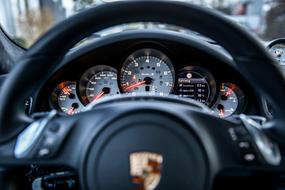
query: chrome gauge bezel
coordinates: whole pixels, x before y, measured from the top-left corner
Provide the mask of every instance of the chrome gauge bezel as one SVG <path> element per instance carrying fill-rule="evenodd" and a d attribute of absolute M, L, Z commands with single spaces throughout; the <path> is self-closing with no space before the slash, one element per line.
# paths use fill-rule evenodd
<path fill-rule="evenodd" d="M 173 93 L 175 86 L 175 79 L 176 75 L 174 67 L 172 62 L 168 56 L 162 51 L 157 49 L 151 48 L 142 48 L 134 51 L 126 57 L 121 68 L 121 70 L 119 76 L 119 87 L 122 93 L 129 93 L 124 90 L 126 86 L 125 82 L 128 82 L 126 78 L 126 68 L 133 66 L 130 64 L 134 64 L 136 60 L 141 59 L 145 57 L 151 57 L 155 59 L 159 60 L 168 67 L 168 71 L 170 72 L 170 76 L 172 79 L 171 83 L 172 83 L 171 89 L 167 92 L 163 92 L 164 95 L 167 95 Z M 156 92 L 156 94 L 160 95 L 160 92 Z M 135 92 L 131 94 L 135 94 L 137 92 Z M 157 66 L 153 66 L 154 68 Z"/>
<path fill-rule="evenodd" d="M 49 103 L 52 108 L 60 111 L 67 114 L 68 115 L 72 115 L 81 112 L 81 111 L 83 108 L 84 107 L 80 100 L 80 97 L 78 96 L 77 89 L 77 85 L 76 81 L 63 81 L 59 83 L 54 87 L 54 88 L 51 94 L 50 93 Z M 62 109 L 59 103 L 59 97 L 62 90 L 68 86 L 72 86 L 70 85 L 75 86 L 74 93 L 74 103 L 78 104 L 78 108 L 74 110 L 74 113 L 69 114 L 67 111 Z"/>
<path fill-rule="evenodd" d="M 80 98 L 84 105 L 91 103 L 89 99 L 87 97 L 87 89 L 88 84 L 92 78 L 93 77 L 97 74 L 101 72 L 110 72 L 116 74 L 116 77 L 118 77 L 118 70 L 113 67 L 106 65 L 97 65 L 95 66 L 94 66 L 85 71 L 81 77 L 79 82 L 78 89 L 79 94 Z M 116 84 L 118 88 L 118 79 L 116 79 Z M 118 91 L 119 93 L 119 88 Z"/>
<path fill-rule="evenodd" d="M 237 85 L 235 83 L 229 82 L 225 81 L 227 82 L 221 82 L 218 89 L 217 93 L 217 97 L 214 104 L 211 107 L 211 108 L 214 112 L 216 110 L 215 106 L 216 106 L 219 100 L 220 96 L 221 89 L 222 87 L 226 87 L 231 89 L 235 95 L 237 99 L 237 106 L 233 112 L 229 115 L 224 116 L 226 117 L 229 117 L 233 115 L 242 113 L 244 110 L 246 106 L 247 102 L 247 97 L 241 88 Z"/>

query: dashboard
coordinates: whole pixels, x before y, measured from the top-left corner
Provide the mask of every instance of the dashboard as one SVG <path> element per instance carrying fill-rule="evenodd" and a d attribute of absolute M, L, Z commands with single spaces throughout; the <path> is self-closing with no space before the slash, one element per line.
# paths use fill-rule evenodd
<path fill-rule="evenodd" d="M 251 89 L 250 85 L 246 79 L 242 76 L 234 66 L 232 61 L 220 47 L 215 44 L 204 44 L 200 47 L 195 45 L 196 41 L 189 40 L 189 43 L 184 39 L 179 40 L 175 39 L 175 44 L 167 34 L 165 38 L 161 37 L 145 37 L 138 38 L 131 39 L 119 40 L 112 44 L 99 44 L 97 48 L 92 44 L 85 48 L 80 48 L 76 50 L 66 59 L 62 63 L 46 84 L 41 90 L 37 102 L 37 111 L 47 111 L 53 109 L 68 115 L 73 115 L 83 111 L 88 104 L 98 101 L 106 97 L 123 95 L 132 96 L 144 94 L 163 96 L 175 96 L 178 98 L 194 99 L 206 105 L 211 109 L 213 113 L 220 117 L 229 117 L 235 114 L 245 113 L 250 114 L 256 114 L 260 112 L 260 107 L 264 106 L 258 96 Z M 285 62 L 285 46 L 276 43 L 269 45 L 269 52 L 273 54 L 280 63 Z"/>

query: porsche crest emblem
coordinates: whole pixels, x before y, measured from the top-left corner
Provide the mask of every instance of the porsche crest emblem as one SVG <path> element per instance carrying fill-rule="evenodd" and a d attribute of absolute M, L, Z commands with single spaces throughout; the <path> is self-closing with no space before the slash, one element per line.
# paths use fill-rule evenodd
<path fill-rule="evenodd" d="M 148 152 L 136 152 L 131 154 L 130 155 L 130 174 L 132 178 L 132 182 L 138 186 L 138 190 L 154 190 L 158 185 L 160 181 L 161 177 L 161 173 L 162 169 L 163 159 L 162 155 L 156 153 Z"/>

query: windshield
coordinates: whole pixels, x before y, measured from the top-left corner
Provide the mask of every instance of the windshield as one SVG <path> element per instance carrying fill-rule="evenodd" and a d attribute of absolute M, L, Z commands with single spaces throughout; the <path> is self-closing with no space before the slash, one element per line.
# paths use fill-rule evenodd
<path fill-rule="evenodd" d="M 28 48 L 44 33 L 50 28 L 59 22 L 91 6 L 95 6 L 104 3 L 110 2 L 115 0 L 5 0 L 1 2 L 0 11 L 0 22 L 3 29 L 8 34 L 10 38 L 23 47 Z M 187 2 L 193 3 L 215 9 L 221 12 L 230 19 L 238 23 L 248 30 L 260 37 L 263 41 L 268 41 L 285 36 L 285 0 L 179 0 Z M 162 26 L 158 24 L 148 24 L 136 23 L 113 28 L 106 33 L 112 33 L 124 30 L 142 28 L 154 27 L 158 28 Z M 180 31 L 172 26 L 168 27 L 164 25 L 163 28 L 164 28 Z"/>

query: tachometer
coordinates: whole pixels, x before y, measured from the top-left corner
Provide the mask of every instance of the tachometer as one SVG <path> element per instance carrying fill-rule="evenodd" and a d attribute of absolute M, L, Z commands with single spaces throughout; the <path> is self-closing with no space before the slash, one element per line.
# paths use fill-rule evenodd
<path fill-rule="evenodd" d="M 118 87 L 117 74 L 117 70 L 111 67 L 103 65 L 99 65 L 91 68 L 86 71 L 83 75 L 80 81 L 79 91 L 82 96 L 83 101 L 87 104 L 93 101 L 95 101 L 105 96 L 110 96 L 121 93 L 120 92 Z"/>
<path fill-rule="evenodd" d="M 51 102 L 54 108 L 65 113 L 69 115 L 72 115 L 80 112 L 84 107 L 81 103 L 77 95 L 76 90 L 76 82 L 68 81 L 64 82 L 63 82 L 56 86 L 56 87 L 53 91 L 51 97 Z"/>
<path fill-rule="evenodd" d="M 203 68 L 195 66 L 187 66 L 179 71 L 178 75 L 177 88 L 177 93 L 180 97 L 189 98 L 196 100 L 207 105 L 211 104 L 214 98 L 214 97 L 216 90 L 216 84 L 214 78 L 210 72 Z"/>
<path fill-rule="evenodd" d="M 154 49 L 142 49 L 135 52 L 128 57 L 125 62 L 122 68 L 120 75 L 120 84 L 121 88 L 124 93 L 130 93 L 134 94 L 139 93 L 155 94 L 162 95 L 167 95 L 172 92 L 175 80 L 175 75 L 173 66 L 170 60 L 166 55 L 159 51 Z"/>

